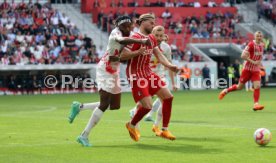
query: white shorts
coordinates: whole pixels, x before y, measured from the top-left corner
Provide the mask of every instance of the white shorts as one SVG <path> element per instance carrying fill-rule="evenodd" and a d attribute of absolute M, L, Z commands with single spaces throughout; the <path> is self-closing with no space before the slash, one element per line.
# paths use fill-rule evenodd
<path fill-rule="evenodd" d="M 160 71 L 152 71 L 159 76 L 162 81 L 166 82 L 166 76 L 164 72 Z"/>
<path fill-rule="evenodd" d="M 103 68 L 97 67 L 96 78 L 98 87 L 98 91 L 102 90 L 101 89 L 112 94 L 117 94 L 121 93 L 120 80 L 119 74 L 118 73 L 114 74 L 111 74 L 102 69 Z"/>
<path fill-rule="evenodd" d="M 164 81 L 167 85 L 167 80 L 165 76 L 162 76 L 160 77 L 162 81 Z"/>

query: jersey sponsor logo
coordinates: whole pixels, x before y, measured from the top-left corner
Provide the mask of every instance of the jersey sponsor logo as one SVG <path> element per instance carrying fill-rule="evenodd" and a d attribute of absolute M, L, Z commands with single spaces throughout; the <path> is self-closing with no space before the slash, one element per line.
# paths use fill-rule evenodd
<path fill-rule="evenodd" d="M 263 52 L 261 51 L 257 51 L 256 50 L 255 55 L 259 56 L 263 54 Z"/>
<path fill-rule="evenodd" d="M 153 53 L 153 49 L 149 49 L 145 50 L 146 51 L 142 54 L 145 55 L 151 55 Z"/>

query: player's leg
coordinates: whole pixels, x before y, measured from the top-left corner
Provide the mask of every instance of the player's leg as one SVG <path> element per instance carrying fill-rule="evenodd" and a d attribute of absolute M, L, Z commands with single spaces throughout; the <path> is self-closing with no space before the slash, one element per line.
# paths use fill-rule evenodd
<path fill-rule="evenodd" d="M 254 72 L 251 79 L 253 83 L 254 92 L 253 95 L 254 101 L 254 105 L 253 110 L 255 111 L 259 110 L 263 110 L 264 108 L 264 106 L 259 104 L 260 92 L 261 80 L 260 76 L 258 72 Z"/>
<path fill-rule="evenodd" d="M 153 104 L 153 106 L 150 112 L 146 115 L 145 120 L 146 121 L 154 121 L 152 117 L 153 115 L 158 109 L 161 105 L 160 99 L 158 98 L 157 97 Z"/>
<path fill-rule="evenodd" d="M 110 94 L 110 110 L 116 110 L 120 109 L 121 97 L 121 93 L 120 80 L 118 76 L 116 76 L 115 78 L 114 76 L 115 82 L 114 81 L 115 86 L 111 89 L 113 90 L 111 90 L 112 94 Z"/>
<path fill-rule="evenodd" d="M 149 79 L 141 78 L 137 80 L 133 80 L 131 84 L 132 86 L 132 94 L 135 101 L 136 103 L 140 102 L 139 103 L 137 107 L 137 111 L 131 120 L 131 121 L 126 124 L 126 128 L 127 128 L 131 137 L 134 141 L 138 141 L 140 136 L 140 134 L 136 127 L 136 126 L 141 119 L 149 112 L 152 107 L 152 97 L 150 93 L 149 92 L 149 83 L 150 83 Z"/>
<path fill-rule="evenodd" d="M 127 128 L 131 137 L 134 141 L 138 141 L 140 137 L 140 133 L 137 129 L 136 126 L 143 117 L 149 112 L 152 107 L 152 100 L 151 96 L 145 96 L 140 100 L 138 105 L 137 107 L 137 111 L 134 116 L 131 120 L 131 121 L 126 124 L 126 128 Z M 134 94 L 137 92 L 133 92 L 133 96 Z M 147 92 L 146 94 L 148 94 Z"/>
<path fill-rule="evenodd" d="M 82 111 L 85 110 L 89 110 L 93 111 L 94 109 L 100 105 L 100 102 L 95 102 L 93 103 L 81 103 L 79 108 L 81 112 Z"/>
<path fill-rule="evenodd" d="M 162 112 L 162 105 L 159 105 L 157 113 L 156 118 L 153 125 L 152 130 L 156 135 L 156 136 L 160 136 L 161 134 L 161 130 L 159 129 L 159 125 L 161 121 L 163 116 L 161 115 L 163 115 Z M 159 101 L 162 103 L 163 103 L 163 101 Z"/>
<path fill-rule="evenodd" d="M 249 81 L 250 85 L 249 87 L 251 88 L 249 90 L 253 92 L 254 90 L 252 81 Z"/>
<path fill-rule="evenodd" d="M 156 98 L 156 99 L 153 104 L 153 106 L 150 112 L 146 115 L 145 120 L 146 121 L 154 121 L 152 117 L 153 117 L 153 113 L 154 113 L 160 109 L 161 107 L 161 113 L 162 111 L 162 103 L 159 98 Z M 166 84 L 166 80 L 165 76 L 164 76 L 160 78 L 160 82 L 154 84 L 158 84 L 160 83 L 161 84 Z M 157 116 L 156 118 L 158 118 L 158 113 Z M 156 90 L 153 92 L 157 91 L 159 90 Z M 163 83 L 161 83 L 162 80 Z"/>
<path fill-rule="evenodd" d="M 89 142 L 88 138 L 91 131 L 96 125 L 100 120 L 103 114 L 108 108 L 110 104 L 112 94 L 101 89 L 99 92 L 100 94 L 100 103 L 99 107 L 96 107 L 92 113 L 92 114 L 85 128 L 82 133 L 78 138 L 77 141 L 83 145 L 84 146 L 91 146 L 91 144 Z"/>
<path fill-rule="evenodd" d="M 95 108 L 99 106 L 100 102 L 90 103 L 81 103 L 77 101 L 73 101 L 71 105 L 71 107 L 68 119 L 69 121 L 69 123 L 73 123 L 73 122 L 75 118 L 79 113 L 81 111 L 85 110 L 89 110 L 93 111 Z"/>
<path fill-rule="evenodd" d="M 246 91 L 254 91 L 252 82 L 249 80 L 250 81 L 246 82 Z"/>
<path fill-rule="evenodd" d="M 245 83 L 245 87 L 246 91 L 249 91 L 249 87 L 250 85 L 249 81 Z"/>
<path fill-rule="evenodd" d="M 99 102 L 93 103 L 89 103 L 81 104 L 80 102 L 74 101 L 71 106 L 71 111 L 69 117 L 69 122 L 72 123 L 74 119 L 78 114 L 80 111 L 88 109 L 92 110 L 92 111 L 100 105 L 100 103 Z M 104 70 L 97 68 L 96 78 L 97 78 L 99 93 L 104 87 L 104 90 L 110 90 L 110 88 L 106 88 L 108 84 L 106 83 L 110 80 L 107 79 L 114 79 L 114 76 L 110 76 L 110 74 L 106 73 Z M 114 80 L 113 82 L 115 82 Z"/>
<path fill-rule="evenodd" d="M 137 104 L 129 111 L 130 117 L 130 118 L 134 118 L 133 117 L 135 114 L 137 110 L 137 105 L 139 104 Z"/>
<path fill-rule="evenodd" d="M 223 90 L 224 91 L 221 91 L 219 95 L 219 99 L 222 100 L 226 95 L 227 94 L 231 92 L 243 89 L 244 85 L 244 82 L 243 84 L 240 80 L 238 84 L 235 84 L 228 88 Z"/>
<path fill-rule="evenodd" d="M 121 97 L 121 93 L 117 94 L 111 94 L 110 99 L 110 110 L 116 110 L 120 109 Z"/>
<path fill-rule="evenodd" d="M 226 95 L 227 94 L 234 91 L 241 90 L 244 86 L 244 85 L 251 77 L 251 73 L 249 71 L 245 70 L 243 70 L 238 84 L 235 84 L 231 86 L 230 87 L 225 89 L 220 92 L 219 96 L 219 100 L 222 100 Z"/>
<path fill-rule="evenodd" d="M 162 131 L 160 136 L 165 138 L 167 139 L 174 140 L 177 138 L 173 135 L 172 135 L 168 129 L 169 123 L 170 122 L 172 106 L 173 96 L 168 88 L 167 87 L 163 88 L 165 87 L 161 88 L 160 89 L 156 94 L 162 101 L 162 112 L 163 118 Z"/>
<path fill-rule="evenodd" d="M 137 123 L 149 112 L 152 107 L 152 100 L 151 96 L 147 96 L 145 97 L 139 101 L 140 104 L 138 105 L 138 109 L 136 113 L 132 119 L 130 123 L 132 126 L 132 127 L 136 126 Z"/>

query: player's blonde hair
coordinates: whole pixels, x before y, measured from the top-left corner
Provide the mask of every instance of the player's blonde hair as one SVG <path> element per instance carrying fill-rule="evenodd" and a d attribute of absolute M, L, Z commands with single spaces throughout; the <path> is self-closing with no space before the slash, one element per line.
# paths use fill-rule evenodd
<path fill-rule="evenodd" d="M 154 27 L 152 31 L 152 33 L 163 31 L 165 31 L 165 28 L 163 26 L 159 25 L 158 25 Z"/>
<path fill-rule="evenodd" d="M 141 25 L 142 22 L 150 19 L 155 19 L 154 15 L 153 15 L 149 13 L 145 14 L 143 14 L 139 17 L 140 18 L 136 20 L 136 23 L 139 25 Z"/>
<path fill-rule="evenodd" d="M 254 34 L 255 37 L 257 34 L 261 34 L 263 37 L 263 33 L 260 31 L 256 31 Z"/>

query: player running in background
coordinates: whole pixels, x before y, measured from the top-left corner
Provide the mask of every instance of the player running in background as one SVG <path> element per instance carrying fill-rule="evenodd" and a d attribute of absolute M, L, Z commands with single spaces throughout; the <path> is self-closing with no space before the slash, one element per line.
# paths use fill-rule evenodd
<path fill-rule="evenodd" d="M 167 60 L 171 62 L 172 58 L 171 50 L 170 46 L 166 43 L 168 40 L 168 36 L 164 34 L 165 30 L 163 26 L 155 26 L 153 29 L 152 33 L 155 37 L 157 41 L 157 43 L 162 53 L 167 59 Z M 152 130 L 158 136 L 160 136 L 161 131 L 159 129 L 159 124 L 162 118 L 162 106 L 161 102 L 158 97 L 153 103 L 153 107 L 149 113 L 145 116 L 145 121 L 154 121 L 154 124 Z M 166 69 L 163 65 L 159 63 L 157 58 L 153 55 L 152 55 L 150 63 L 150 66 L 153 72 L 157 74 L 165 83 L 166 81 L 166 77 L 165 75 Z M 174 72 L 169 70 L 169 74 L 172 85 L 173 90 L 176 91 L 177 89 L 176 85 L 174 80 L 175 74 Z M 137 104 L 130 112 L 131 118 L 133 117 L 136 112 L 137 108 Z M 153 115 L 158 110 L 157 114 L 155 122 L 152 117 Z"/>
<path fill-rule="evenodd" d="M 265 107 L 264 106 L 259 104 L 260 90 L 260 83 L 261 79 L 260 72 L 260 67 L 262 59 L 264 47 L 263 42 L 262 44 L 263 34 L 259 31 L 258 30 L 255 34 L 255 40 L 252 41 L 248 43 L 241 56 L 241 58 L 245 60 L 244 66 L 240 77 L 238 85 L 235 84 L 227 89 L 224 89 L 219 95 L 219 99 L 222 100 L 226 94 L 232 92 L 232 91 L 241 90 L 244 86 L 244 84 L 250 80 L 252 81 L 254 90 L 253 96 L 254 100 L 254 104 L 253 109 L 254 111 L 261 110 Z"/>
<path fill-rule="evenodd" d="M 85 104 L 81 104 L 78 102 L 73 102 L 69 117 L 69 122 L 72 123 L 77 114 L 82 110 L 86 108 L 90 108 L 93 112 L 85 128 L 81 134 L 77 139 L 78 142 L 84 146 L 91 146 L 88 139 L 89 134 L 92 129 L 100 120 L 103 114 L 108 108 L 111 110 L 116 110 L 120 108 L 121 94 L 120 82 L 119 76 L 120 62 L 116 60 L 124 46 L 124 45 L 136 43 L 139 45 L 144 44 L 150 45 L 149 39 L 145 38 L 138 38 L 140 39 L 133 38 L 129 38 L 130 33 L 132 26 L 132 22 L 130 17 L 126 16 L 120 16 L 116 21 L 116 28 L 112 30 L 111 34 L 110 34 L 106 52 L 104 56 L 101 59 L 97 66 L 97 73 L 96 75 L 100 97 L 100 102 L 94 103 Z M 141 48 L 125 57 L 134 57 L 144 53 L 145 48 Z"/>
<path fill-rule="evenodd" d="M 132 38 L 143 39 L 149 38 L 151 42 L 151 46 L 144 46 L 139 44 L 135 44 L 129 45 L 125 47 L 121 54 L 121 58 L 123 58 L 131 53 L 141 48 L 141 46 L 146 48 L 145 53 L 128 60 L 128 64 L 126 69 L 126 73 L 132 87 L 132 92 L 135 102 L 138 103 L 138 109 L 131 121 L 126 124 L 128 130 L 131 137 L 134 141 L 138 141 L 140 137 L 140 133 L 136 127 L 135 129 L 136 124 L 151 110 L 152 106 L 152 96 L 156 94 L 162 102 L 163 125 L 162 130 L 160 136 L 174 141 L 175 138 L 168 129 L 169 121 L 170 121 L 173 96 L 169 90 L 166 86 L 165 82 L 160 79 L 160 77 L 153 72 L 150 67 L 150 60 L 153 53 L 160 63 L 174 72 L 177 72 L 178 70 L 177 66 L 171 64 L 164 56 L 159 50 L 157 42 L 155 38 L 151 33 L 155 25 L 155 17 L 150 14 L 142 14 L 137 21 L 137 23 L 140 27 L 138 32 L 132 35 Z"/>

